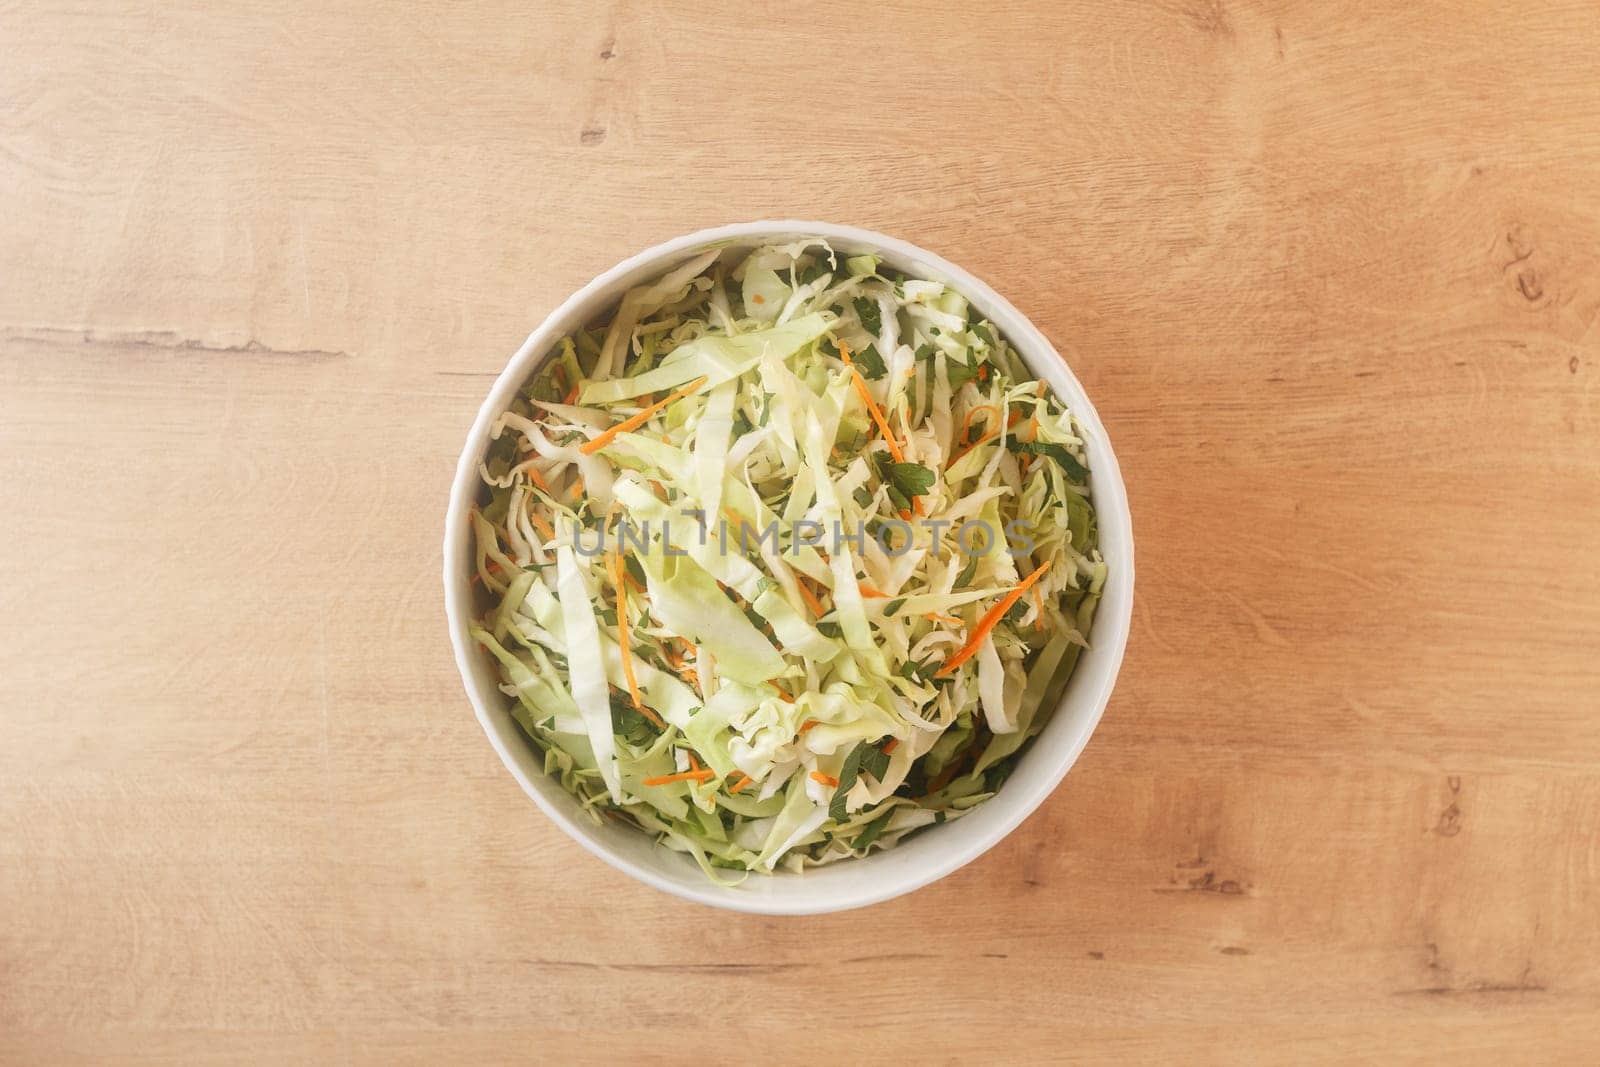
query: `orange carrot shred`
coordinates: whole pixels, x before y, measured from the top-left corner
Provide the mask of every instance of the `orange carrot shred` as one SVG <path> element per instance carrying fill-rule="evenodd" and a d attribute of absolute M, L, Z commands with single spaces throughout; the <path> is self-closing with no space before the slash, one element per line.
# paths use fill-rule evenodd
<path fill-rule="evenodd" d="M 543 516 L 536 513 L 532 513 L 529 518 L 539 532 L 545 536 L 547 540 L 555 540 L 555 532 L 548 522 Z"/>
<path fill-rule="evenodd" d="M 575 404 L 579 394 L 579 386 L 574 384 L 565 397 L 563 403 L 569 405 Z"/>
<path fill-rule="evenodd" d="M 818 598 L 809 588 L 805 578 L 796 578 L 796 584 L 803 598 L 813 613 L 815 617 L 820 618 L 825 612 Z"/>
<path fill-rule="evenodd" d="M 848 346 L 841 342 L 836 342 L 842 361 L 850 371 L 854 387 L 863 401 L 870 415 L 884 436 L 886 445 L 896 462 L 904 462 L 904 456 L 889 427 L 886 418 L 871 396 L 864 380 L 850 358 Z"/>
<path fill-rule="evenodd" d="M 754 780 L 749 776 L 741 772 L 739 779 L 735 781 L 728 791 L 732 794 L 736 794 L 747 787 L 752 784 Z"/>
<path fill-rule="evenodd" d="M 484 569 L 492 571 L 503 572 L 503 567 L 495 560 L 491 559 L 486 561 L 486 565 Z M 481 573 L 475 571 L 468 585 L 475 585 L 482 581 Z"/>
<path fill-rule="evenodd" d="M 1048 562 L 1043 564 L 1023 580 L 989 610 L 973 628 L 965 645 L 947 660 L 935 674 L 936 678 L 952 672 L 976 653 L 984 640 L 1008 610 L 1043 576 L 1050 566 Z"/>
<path fill-rule="evenodd" d="M 850 368 L 855 388 L 867 408 L 870 415 L 884 436 L 886 445 L 894 461 L 901 463 L 905 462 L 903 453 L 893 435 L 884 414 L 873 399 L 860 373 L 853 366 Z"/>
<path fill-rule="evenodd" d="M 997 421 L 1000 414 L 999 408 L 992 404 L 980 404 L 969 409 L 964 418 L 960 430 L 960 436 L 964 444 L 970 437 L 970 428 L 973 417 L 980 411 L 992 411 Z"/>
<path fill-rule="evenodd" d="M 655 414 L 672 403 L 697 391 L 707 380 L 707 376 L 702 376 L 662 400 L 651 404 L 634 415 L 606 429 L 581 446 L 579 450 L 584 454 L 592 454 L 609 444 L 618 434 L 639 428 Z"/>
<path fill-rule="evenodd" d="M 795 698 L 774 682 L 769 681 L 768 685 L 776 691 L 780 699 L 785 702 L 791 704 L 795 703 Z"/>
<path fill-rule="evenodd" d="M 703 782 L 715 777 L 714 772 L 705 769 L 697 771 L 689 771 L 643 779 L 640 784 L 644 786 L 658 786 L 676 782 L 693 780 Z"/>
<path fill-rule="evenodd" d="M 826 786 L 832 787 L 836 787 L 840 784 L 838 779 L 818 771 L 814 771 L 810 773 L 810 778 Z"/>
<path fill-rule="evenodd" d="M 998 436 L 999 430 L 995 429 L 986 432 L 947 462 L 946 469 L 952 467 L 974 449 L 980 445 Z"/>
<path fill-rule="evenodd" d="M 892 754 L 898 746 L 899 742 L 899 738 L 890 738 L 890 740 L 882 746 L 881 751 L 886 755 Z"/>
<path fill-rule="evenodd" d="M 808 719 L 798 728 L 798 734 L 802 735 L 821 724 L 819 720 Z"/>
<path fill-rule="evenodd" d="M 890 598 L 892 595 L 882 591 L 865 582 L 858 582 L 858 590 L 863 597 L 874 598 Z"/>
<path fill-rule="evenodd" d="M 623 671 L 632 703 L 635 707 L 659 728 L 664 728 L 664 723 L 655 712 L 642 703 L 632 663 L 631 642 L 626 605 L 626 586 L 622 553 L 614 552 L 611 557 L 611 568 L 613 580 L 616 588 L 619 641 Z"/>

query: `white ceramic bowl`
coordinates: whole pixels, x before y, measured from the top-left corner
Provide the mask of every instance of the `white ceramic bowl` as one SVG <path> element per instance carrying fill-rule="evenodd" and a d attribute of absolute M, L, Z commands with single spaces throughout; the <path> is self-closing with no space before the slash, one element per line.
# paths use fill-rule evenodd
<path fill-rule="evenodd" d="M 1108 437 L 1087 395 L 1057 351 L 1023 314 L 970 273 L 908 242 L 854 227 L 805 221 L 741 223 L 697 232 L 659 244 L 612 267 L 562 303 L 526 340 L 493 385 L 468 435 L 451 491 L 442 553 L 446 610 L 456 661 L 480 724 L 509 771 L 551 820 L 599 858 L 645 883 L 689 900 L 734 910 L 771 914 L 813 914 L 864 906 L 914 890 L 956 870 L 998 842 L 1046 799 L 1080 754 L 1105 708 L 1121 663 L 1130 625 L 1134 579 L 1132 532 L 1124 485 Z M 959 820 L 925 830 L 890 850 L 797 873 L 752 875 L 736 888 L 711 884 L 690 858 L 658 846 L 647 834 L 608 821 L 598 825 L 582 814 L 574 798 L 542 773 L 541 762 L 510 715 L 490 658 L 481 654 L 467 633 L 475 605 L 469 584 L 474 564 L 468 514 L 479 488 L 478 466 L 487 446 L 489 426 L 562 337 L 609 311 L 622 293 L 712 246 L 752 247 L 802 237 L 819 235 L 844 254 L 872 251 L 910 276 L 948 282 L 1000 328 L 1032 370 L 1063 398 L 1084 428 L 1101 549 L 1110 570 L 1090 636 L 1092 647 L 1082 655 L 1059 706 L 998 794 Z"/>

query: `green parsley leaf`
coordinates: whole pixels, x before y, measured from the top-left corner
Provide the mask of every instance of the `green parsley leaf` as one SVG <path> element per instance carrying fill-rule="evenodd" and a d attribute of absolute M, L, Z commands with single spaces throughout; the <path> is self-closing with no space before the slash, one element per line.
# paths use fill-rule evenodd
<path fill-rule="evenodd" d="M 853 360 L 864 377 L 873 380 L 881 379 L 887 374 L 888 370 L 884 361 L 876 349 L 875 344 L 869 343 L 864 349 L 857 353 L 853 354 Z"/>
<path fill-rule="evenodd" d="M 968 349 L 968 360 L 964 362 L 947 357 L 946 366 L 947 379 L 952 390 L 956 390 L 968 382 L 977 378 L 979 368 L 975 355 Z"/>
<path fill-rule="evenodd" d="M 796 279 L 802 284 L 808 284 L 824 274 L 833 273 L 834 267 L 828 258 L 819 256 L 809 264 L 801 268 Z"/>
<path fill-rule="evenodd" d="M 829 816 L 835 823 L 842 822 L 847 818 L 846 802 L 848 792 L 858 780 L 862 762 L 870 745 L 867 741 L 858 742 L 847 756 L 839 774 L 839 782 L 829 807 Z"/>
<path fill-rule="evenodd" d="M 875 842 L 887 826 L 894 813 L 894 808 L 890 807 L 866 825 L 853 843 L 855 848 L 864 850 Z"/>
<path fill-rule="evenodd" d="M 909 507 L 911 498 L 926 494 L 934 485 L 935 475 L 931 469 L 921 464 L 894 462 L 888 452 L 874 452 L 873 460 L 879 480 L 889 485 L 891 499 L 902 509 Z"/>
<path fill-rule="evenodd" d="M 1032 454 L 1046 457 L 1055 462 L 1073 481 L 1082 482 L 1087 481 L 1089 470 L 1061 444 L 1044 442 L 1023 442 L 1014 440 L 1008 441 L 1008 446 L 1011 451 L 1018 454 Z"/>
<path fill-rule="evenodd" d="M 876 300 L 869 297 L 855 297 L 852 304 L 864 329 L 873 334 L 878 334 L 881 330 L 881 310 Z"/>

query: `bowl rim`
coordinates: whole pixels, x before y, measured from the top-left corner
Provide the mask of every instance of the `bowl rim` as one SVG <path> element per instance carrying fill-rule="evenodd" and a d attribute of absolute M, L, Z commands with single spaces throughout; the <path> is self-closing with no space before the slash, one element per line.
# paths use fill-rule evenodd
<path fill-rule="evenodd" d="M 912 242 L 860 227 L 810 220 L 762 220 L 704 228 L 662 241 L 616 263 L 568 296 L 542 320 L 507 362 L 481 403 L 456 466 L 445 518 L 442 571 L 446 618 L 456 665 L 478 723 L 508 771 L 545 815 L 581 846 L 612 867 L 652 887 L 696 903 L 747 913 L 778 915 L 818 914 L 871 905 L 914 891 L 954 872 L 1003 840 L 1051 795 L 1073 766 L 1100 721 L 1120 671 L 1131 626 L 1134 577 L 1134 545 L 1125 486 L 1109 438 L 1093 404 L 1064 357 L 1025 314 L 972 273 Z M 469 535 L 466 519 L 478 492 L 478 464 L 491 425 L 577 310 L 627 276 L 655 263 L 669 270 L 673 259 L 710 246 L 799 235 L 870 247 L 925 266 L 993 317 L 1011 320 L 1000 327 L 1030 371 L 1075 394 L 1071 410 L 1095 445 L 1090 482 L 1102 535 L 1113 530 L 1122 543 L 1121 555 L 1108 579 L 1095 622 L 1100 679 L 1089 694 L 1066 689 L 1052 713 L 1052 726 L 1069 702 L 1081 704 L 1076 733 L 1051 770 L 1026 793 L 1002 791 L 983 804 L 1000 806 L 1006 814 L 981 837 L 944 852 L 907 877 L 852 892 L 781 897 L 746 892 L 709 881 L 690 884 L 675 881 L 594 839 L 575 823 L 579 812 L 556 806 L 534 786 L 494 727 L 488 706 L 472 677 L 471 600 L 465 579 L 454 566 Z M 771 878 L 800 879 L 806 875 L 775 871 Z M 847 862 L 850 866 L 872 862 L 871 856 Z"/>

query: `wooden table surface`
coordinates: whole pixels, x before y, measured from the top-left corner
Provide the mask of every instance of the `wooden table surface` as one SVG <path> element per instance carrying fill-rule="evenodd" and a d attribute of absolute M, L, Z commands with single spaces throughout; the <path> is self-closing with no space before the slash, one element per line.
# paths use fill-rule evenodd
<path fill-rule="evenodd" d="M 0 6 L 0 1060 L 184 1061 L 766 1061 L 1138 1059 L 1582 1059 L 1600 1046 L 1600 13 L 1595 5 L 1222 3 L 810 4 L 775 15 L 750 5 L 37 3 Z M 823 217 L 901 234 L 972 268 L 1035 319 L 1094 395 L 1123 461 L 1140 553 L 1136 621 L 1119 689 L 1081 762 L 1049 802 L 1003 845 L 932 888 L 858 912 L 795 921 L 718 913 L 645 889 L 592 858 L 545 821 L 500 765 L 470 714 L 447 647 L 438 574 L 446 484 L 480 396 L 526 334 L 561 298 L 624 255 L 691 228 L 761 217 Z"/>

